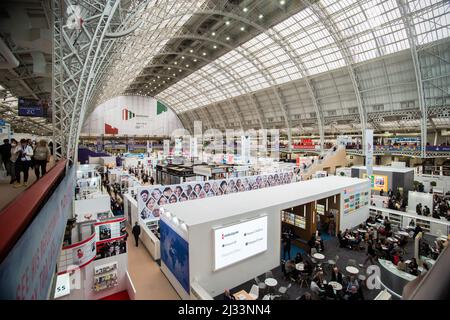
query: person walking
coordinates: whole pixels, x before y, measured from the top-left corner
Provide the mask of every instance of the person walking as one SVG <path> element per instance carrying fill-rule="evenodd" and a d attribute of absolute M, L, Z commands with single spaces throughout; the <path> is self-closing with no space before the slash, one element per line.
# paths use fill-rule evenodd
<path fill-rule="evenodd" d="M 51 154 L 50 150 L 47 145 L 47 142 L 44 140 L 40 140 L 35 149 L 34 150 L 34 166 L 36 178 L 37 179 L 46 174 L 46 167 L 48 162 L 49 162 Z"/>
<path fill-rule="evenodd" d="M 136 247 L 138 247 L 138 243 L 140 232 L 141 234 L 141 229 L 138 223 L 139 222 L 136 222 L 134 228 L 133 226 L 132 232 L 134 236 L 136 245 Z"/>
<path fill-rule="evenodd" d="M 31 160 L 32 155 L 33 157 L 33 150 L 31 146 L 26 142 L 28 141 L 24 139 L 20 139 L 20 144 L 14 149 L 14 153 L 18 156 L 15 165 L 16 183 L 14 187 L 17 188 L 28 185 L 28 181 L 29 171 Z M 23 183 L 22 185 L 20 172 L 23 172 Z"/>

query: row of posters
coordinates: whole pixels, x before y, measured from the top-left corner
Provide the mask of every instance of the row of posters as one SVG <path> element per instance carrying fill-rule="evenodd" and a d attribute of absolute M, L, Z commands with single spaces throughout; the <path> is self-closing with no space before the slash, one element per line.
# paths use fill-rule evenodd
<path fill-rule="evenodd" d="M 155 187 L 151 186 L 138 188 L 138 210 L 141 219 L 145 221 L 159 219 L 160 215 L 160 208 L 164 205 L 170 203 L 174 203 L 211 197 L 227 194 L 247 191 L 285 184 L 295 181 L 293 171 L 288 172 L 282 172 L 271 174 L 251 176 L 218 180 L 214 180 L 197 182 L 192 182 L 180 184 Z"/>

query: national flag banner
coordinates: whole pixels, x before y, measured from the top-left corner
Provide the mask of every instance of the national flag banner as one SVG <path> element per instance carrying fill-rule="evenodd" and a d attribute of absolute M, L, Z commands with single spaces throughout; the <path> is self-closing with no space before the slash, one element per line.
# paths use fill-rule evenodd
<path fill-rule="evenodd" d="M 116 128 L 106 123 L 104 125 L 104 133 L 107 134 L 118 134 L 119 132 L 118 133 L 118 128 Z"/>
<path fill-rule="evenodd" d="M 135 113 L 132 112 L 125 108 L 122 111 L 122 120 L 129 120 L 135 117 Z"/>
<path fill-rule="evenodd" d="M 157 115 L 158 115 L 162 113 L 167 111 L 167 107 L 162 103 L 159 101 L 157 101 Z"/>

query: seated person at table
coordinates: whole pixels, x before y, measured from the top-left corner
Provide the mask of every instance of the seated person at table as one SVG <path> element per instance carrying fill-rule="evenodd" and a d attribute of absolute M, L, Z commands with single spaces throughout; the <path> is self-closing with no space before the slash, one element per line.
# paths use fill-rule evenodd
<path fill-rule="evenodd" d="M 339 243 L 341 248 L 343 248 L 347 246 L 347 240 L 343 234 L 342 234 L 340 230 L 339 229 L 337 236 Z"/>
<path fill-rule="evenodd" d="M 310 293 L 309 292 L 305 292 L 301 297 L 296 300 L 312 300 L 312 297 Z"/>
<path fill-rule="evenodd" d="M 390 231 L 391 229 L 391 224 L 388 217 L 386 216 L 384 221 L 385 231 L 387 235 Z"/>
<path fill-rule="evenodd" d="M 414 232 L 413 239 L 417 236 L 417 234 L 421 232 L 423 233 L 423 229 L 419 226 L 421 225 L 416 225 Z"/>
<path fill-rule="evenodd" d="M 287 279 L 289 279 L 291 278 L 295 280 L 298 276 L 298 271 L 295 266 L 295 264 L 292 260 L 288 260 L 285 265 L 285 274 Z"/>
<path fill-rule="evenodd" d="M 352 286 L 355 286 L 358 290 L 359 288 L 359 284 L 358 279 L 354 276 L 350 276 L 346 284 L 346 291 L 349 292 L 351 291 Z"/>
<path fill-rule="evenodd" d="M 413 275 L 417 276 L 419 275 L 418 266 L 417 262 L 415 258 L 412 258 L 409 264 L 408 265 L 408 272 Z"/>
<path fill-rule="evenodd" d="M 324 291 L 323 298 L 326 300 L 336 300 L 337 297 L 332 286 L 333 285 L 328 284 L 325 288 L 325 293 Z"/>
<path fill-rule="evenodd" d="M 299 251 L 296 255 L 295 260 L 295 264 L 297 264 L 301 262 L 303 262 L 303 258 L 301 253 Z"/>
<path fill-rule="evenodd" d="M 361 236 L 358 234 L 356 234 L 354 238 L 354 240 L 350 240 L 349 243 L 350 248 L 353 249 L 358 248 L 358 247 L 361 242 Z"/>
<path fill-rule="evenodd" d="M 304 260 L 304 270 L 301 272 L 308 275 L 311 275 L 313 270 L 313 268 L 311 264 L 308 260 Z"/>
<path fill-rule="evenodd" d="M 370 217 L 366 220 L 366 224 L 374 224 L 376 223 L 375 219 L 371 216 L 368 216 Z"/>
<path fill-rule="evenodd" d="M 324 243 L 322 238 L 321 237 L 321 233 L 319 230 L 318 235 L 318 237 L 316 239 L 316 243 L 315 241 L 317 251 L 319 252 L 323 252 L 324 250 Z"/>
<path fill-rule="evenodd" d="M 224 292 L 224 300 L 236 300 L 236 298 L 232 295 L 231 294 L 229 290 L 227 288 Z"/>
<path fill-rule="evenodd" d="M 339 271 L 338 267 L 334 266 L 333 269 L 331 276 L 331 281 L 337 282 L 341 284 L 342 286 L 343 282 L 343 276 L 341 272 Z"/>
<path fill-rule="evenodd" d="M 323 290 L 325 287 L 324 279 L 323 275 L 323 271 L 318 271 L 315 275 L 313 279 L 314 282 Z"/>
<path fill-rule="evenodd" d="M 381 213 L 377 213 L 375 219 L 378 223 L 378 220 L 383 220 L 383 215 Z"/>
<path fill-rule="evenodd" d="M 350 301 L 363 300 L 363 298 L 358 289 L 359 288 L 355 286 L 351 286 L 350 290 L 348 290 L 348 291 L 344 298 Z"/>
<path fill-rule="evenodd" d="M 315 235 L 312 235 L 310 239 L 307 244 L 308 244 L 309 248 L 309 252 L 311 255 L 311 249 L 314 248 L 315 248 L 316 239 Z"/>
<path fill-rule="evenodd" d="M 394 252 L 392 255 L 392 260 L 393 264 L 397 266 L 400 260 L 400 256 L 398 252 Z"/>

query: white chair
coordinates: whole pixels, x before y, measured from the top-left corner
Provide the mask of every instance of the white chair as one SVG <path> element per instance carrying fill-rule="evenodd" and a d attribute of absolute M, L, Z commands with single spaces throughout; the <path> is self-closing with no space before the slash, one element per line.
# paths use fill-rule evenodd
<path fill-rule="evenodd" d="M 258 300 L 259 294 L 259 286 L 257 285 L 252 285 L 251 289 L 249 293 L 250 296 L 256 300 L 257 298 Z"/>

